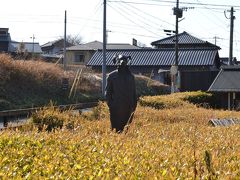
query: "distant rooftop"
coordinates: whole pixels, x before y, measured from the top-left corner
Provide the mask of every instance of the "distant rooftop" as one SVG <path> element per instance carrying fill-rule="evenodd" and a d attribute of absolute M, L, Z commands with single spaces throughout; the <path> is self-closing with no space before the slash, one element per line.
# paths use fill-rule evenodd
<path fill-rule="evenodd" d="M 133 57 L 132 58 L 131 63 L 131 66 L 170 66 L 174 64 L 175 60 L 175 50 L 173 49 L 118 49 L 112 50 L 114 49 L 110 50 L 106 50 L 106 65 L 109 66 L 114 66 L 112 59 L 116 54 L 122 54 Z M 219 58 L 218 51 L 219 50 L 213 49 L 198 49 L 196 48 L 192 49 L 188 49 L 184 48 L 179 50 L 179 66 L 210 66 L 214 65 L 217 58 Z M 98 50 L 89 61 L 87 64 L 89 66 L 102 66 L 102 50 Z"/>
<path fill-rule="evenodd" d="M 222 49 L 221 48 L 215 45 L 208 42 L 209 41 L 204 41 L 195 37 L 184 31 L 183 33 L 178 34 L 178 42 L 179 46 L 186 47 L 214 47 L 218 49 Z M 151 45 L 157 47 L 174 47 L 175 45 L 176 40 L 176 36 L 174 35 L 163 39 L 152 42 Z"/>
<path fill-rule="evenodd" d="M 5 42 L 7 42 L 11 41 L 11 38 L 9 33 L 8 32 L 9 29 L 7 28 L 0 28 L 0 41 Z"/>
<path fill-rule="evenodd" d="M 88 43 L 75 46 L 73 46 L 66 49 L 68 50 L 98 50 L 103 49 L 103 43 L 98 41 L 93 41 Z M 107 44 L 106 48 L 109 49 L 139 49 L 141 48 L 130 44 L 124 43 L 110 43 L 108 44 Z"/>
<path fill-rule="evenodd" d="M 223 66 L 221 70 L 210 87 L 208 91 L 213 92 L 240 92 L 240 66 Z"/>
<path fill-rule="evenodd" d="M 55 41 L 48 42 L 40 46 L 43 47 L 48 47 L 53 45 L 57 42 L 62 40 L 63 39 L 59 39 L 57 40 L 53 40 Z"/>
<path fill-rule="evenodd" d="M 0 28 L 0 31 L 3 31 L 8 33 L 9 28 Z"/>
<path fill-rule="evenodd" d="M 25 48 L 28 52 L 32 52 L 33 50 L 33 46 L 34 48 L 34 53 L 42 53 L 41 47 L 40 47 L 39 43 L 34 43 L 34 44 L 31 42 L 23 42 L 25 46 Z M 10 41 L 10 47 L 9 51 L 12 52 L 16 52 L 19 46 L 19 45 L 21 42 L 12 41 L 11 43 Z"/>

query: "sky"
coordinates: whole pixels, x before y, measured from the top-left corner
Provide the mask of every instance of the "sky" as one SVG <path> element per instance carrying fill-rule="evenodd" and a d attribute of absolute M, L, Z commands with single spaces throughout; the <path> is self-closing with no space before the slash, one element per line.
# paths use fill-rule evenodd
<path fill-rule="evenodd" d="M 64 17 L 65 9 L 67 12 L 67 35 L 77 36 L 81 38 L 83 43 L 85 43 L 97 40 L 103 42 L 103 0 L 38 0 L 8 0 L 1 2 L 0 21 L 0 27 L 9 29 L 12 40 L 18 41 L 31 42 L 34 40 L 30 37 L 35 37 L 34 41 L 38 42 L 42 45 L 50 41 L 56 40 L 64 36 Z M 107 0 L 107 43 L 127 43 L 131 44 L 133 38 L 137 39 L 140 44 L 150 47 L 151 42 L 168 37 L 164 31 L 165 29 L 170 30 L 175 30 L 175 17 L 172 10 L 176 5 L 176 0 Z M 234 30 L 233 55 L 240 61 L 240 0 L 179 0 L 179 7 L 185 9 L 179 23 L 179 33 L 185 31 L 194 36 L 205 41 L 218 45 L 222 49 L 219 51 L 220 57 L 229 57 L 230 18 L 229 20 L 231 5 L 235 10 Z"/>

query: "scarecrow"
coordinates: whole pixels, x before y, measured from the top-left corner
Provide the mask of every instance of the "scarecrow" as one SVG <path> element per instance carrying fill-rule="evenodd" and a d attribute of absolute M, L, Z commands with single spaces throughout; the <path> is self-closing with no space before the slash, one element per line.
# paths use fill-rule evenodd
<path fill-rule="evenodd" d="M 135 84 L 135 79 L 134 75 L 130 72 L 128 65 L 131 59 L 131 57 L 130 56 L 118 55 L 119 56 L 114 56 L 113 61 L 113 63 L 117 65 L 117 69 L 109 74 L 107 80 L 106 93 L 105 91 L 106 98 L 110 113 L 111 128 L 117 132 L 122 132 L 124 129 L 124 127 L 132 122 L 133 115 L 137 105 L 136 89 Z"/>

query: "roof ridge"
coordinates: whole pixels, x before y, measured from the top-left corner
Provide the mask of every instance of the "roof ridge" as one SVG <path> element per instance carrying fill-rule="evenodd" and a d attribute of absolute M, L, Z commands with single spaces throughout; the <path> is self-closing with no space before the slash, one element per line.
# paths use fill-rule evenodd
<path fill-rule="evenodd" d="M 185 31 L 181 32 L 183 33 L 178 34 L 179 44 L 205 44 L 209 46 L 217 47 L 218 49 L 222 49 L 221 48 L 207 41 L 205 41 L 199 38 L 192 35 Z M 155 41 L 151 43 L 152 46 L 163 45 L 173 45 L 175 43 L 174 40 L 176 36 L 177 35 L 172 35 L 172 36 Z"/>

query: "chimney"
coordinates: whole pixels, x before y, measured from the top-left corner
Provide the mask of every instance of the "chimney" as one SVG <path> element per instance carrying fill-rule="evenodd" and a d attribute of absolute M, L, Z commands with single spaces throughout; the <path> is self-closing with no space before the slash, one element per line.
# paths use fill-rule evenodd
<path fill-rule="evenodd" d="M 134 37 L 132 40 L 132 45 L 137 46 L 137 41 Z"/>

